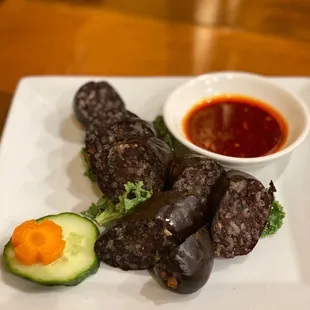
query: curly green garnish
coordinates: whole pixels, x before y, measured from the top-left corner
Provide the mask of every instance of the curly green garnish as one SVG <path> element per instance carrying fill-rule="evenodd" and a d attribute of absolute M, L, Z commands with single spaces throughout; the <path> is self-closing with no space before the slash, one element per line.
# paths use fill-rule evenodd
<path fill-rule="evenodd" d="M 273 235 L 282 227 L 283 223 L 283 219 L 284 219 L 286 214 L 285 213 L 283 207 L 278 201 L 274 201 L 272 204 L 271 212 L 268 219 L 267 224 L 261 236 L 261 238 L 263 238 L 267 236 Z"/>
<path fill-rule="evenodd" d="M 152 191 L 145 190 L 143 187 L 143 183 L 144 182 L 140 181 L 135 183 L 129 182 L 124 185 L 125 189 L 124 193 L 120 196 L 117 203 L 115 203 L 105 196 L 102 196 L 96 203 L 92 203 L 88 210 L 82 212 L 82 214 L 93 220 L 100 226 L 104 226 L 112 222 L 117 220 L 127 213 L 152 196 Z"/>

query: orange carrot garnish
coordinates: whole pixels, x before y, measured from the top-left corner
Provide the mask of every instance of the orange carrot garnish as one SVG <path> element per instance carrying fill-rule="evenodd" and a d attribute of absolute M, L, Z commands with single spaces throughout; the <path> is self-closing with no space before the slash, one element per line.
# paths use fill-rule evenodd
<path fill-rule="evenodd" d="M 177 289 L 178 285 L 178 282 L 176 278 L 172 277 L 170 277 L 167 282 L 167 286 L 170 288 L 175 289 Z"/>
<path fill-rule="evenodd" d="M 13 233 L 11 240 L 13 247 L 16 247 L 23 242 L 25 233 L 30 229 L 36 226 L 37 226 L 37 222 L 34 220 L 28 220 L 30 221 L 26 221 L 20 225 L 16 227 Z"/>
<path fill-rule="evenodd" d="M 16 227 L 13 233 L 11 240 L 14 250 L 16 259 L 20 262 L 26 265 L 31 265 L 37 263 L 41 263 L 45 265 L 49 264 L 61 257 L 65 246 L 65 242 L 62 238 L 62 228 L 51 220 L 44 220 L 39 223 L 34 220 L 29 220 Z"/>
<path fill-rule="evenodd" d="M 50 220 L 43 220 L 40 224 L 41 228 L 43 226 L 50 230 L 51 231 L 52 231 L 55 236 L 58 235 L 60 237 L 62 237 L 62 228 L 54 222 Z"/>
<path fill-rule="evenodd" d="M 31 265 L 37 262 L 38 256 L 36 250 L 30 247 L 24 243 L 22 243 L 16 247 L 14 251 L 15 252 L 15 256 L 19 262 L 23 263 L 25 265 Z"/>

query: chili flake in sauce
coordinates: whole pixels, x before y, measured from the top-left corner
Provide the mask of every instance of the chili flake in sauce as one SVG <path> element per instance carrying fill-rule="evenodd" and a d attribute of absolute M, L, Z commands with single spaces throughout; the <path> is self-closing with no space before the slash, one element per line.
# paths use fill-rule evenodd
<path fill-rule="evenodd" d="M 212 98 L 197 105 L 188 113 L 184 119 L 183 126 L 188 139 L 194 144 L 209 151 L 223 155 L 234 157 L 250 158 L 263 156 L 277 152 L 284 144 L 286 140 L 288 130 L 286 122 L 279 112 L 266 104 L 255 99 L 241 96 L 224 96 Z"/>

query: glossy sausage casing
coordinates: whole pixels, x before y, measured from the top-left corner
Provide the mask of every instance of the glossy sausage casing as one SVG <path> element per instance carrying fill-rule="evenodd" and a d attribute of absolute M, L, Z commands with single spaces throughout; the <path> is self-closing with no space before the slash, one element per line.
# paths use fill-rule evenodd
<path fill-rule="evenodd" d="M 203 227 L 189 237 L 176 249 L 158 263 L 157 263 L 153 269 L 156 278 L 163 286 L 172 291 L 181 294 L 188 294 L 196 292 L 205 285 L 209 278 L 213 267 L 214 259 L 213 244 L 208 230 L 204 227 Z"/>
<path fill-rule="evenodd" d="M 150 218 L 154 218 L 164 227 L 167 240 L 169 240 L 176 244 L 180 244 L 188 237 L 205 224 L 205 215 L 207 211 L 207 207 L 195 196 L 174 191 L 166 191 L 154 195 L 142 204 L 138 211 L 131 214 L 125 220 Z"/>
<path fill-rule="evenodd" d="M 157 193 L 143 203 L 130 214 L 126 216 L 114 225 L 106 230 L 98 239 L 95 244 L 95 250 L 98 257 L 104 262 L 112 266 L 126 270 L 143 269 L 152 268 L 162 257 L 166 257 L 172 251 L 186 240 L 186 239 L 204 225 L 204 219 L 205 207 L 197 197 L 173 191 Z"/>

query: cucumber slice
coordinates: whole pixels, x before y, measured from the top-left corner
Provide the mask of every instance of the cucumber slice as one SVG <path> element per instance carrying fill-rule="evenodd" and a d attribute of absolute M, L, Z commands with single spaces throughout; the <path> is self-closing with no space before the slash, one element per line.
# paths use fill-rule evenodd
<path fill-rule="evenodd" d="M 50 215 L 36 220 L 39 222 L 45 219 L 49 219 L 63 228 L 63 238 L 66 242 L 66 244 L 62 257 L 48 265 L 36 264 L 29 266 L 23 265 L 15 258 L 14 251 L 10 241 L 5 245 L 3 254 L 9 270 L 14 274 L 40 284 L 50 286 L 64 285 L 65 286 L 73 286 L 79 284 L 89 276 L 97 272 L 100 263 L 95 254 L 94 249 L 94 244 L 99 235 L 99 231 L 96 225 L 88 219 L 75 213 L 69 213 L 67 212 L 54 215 Z"/>

